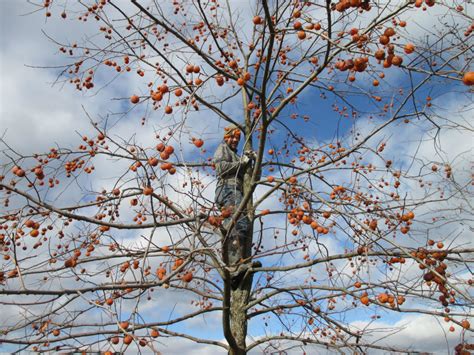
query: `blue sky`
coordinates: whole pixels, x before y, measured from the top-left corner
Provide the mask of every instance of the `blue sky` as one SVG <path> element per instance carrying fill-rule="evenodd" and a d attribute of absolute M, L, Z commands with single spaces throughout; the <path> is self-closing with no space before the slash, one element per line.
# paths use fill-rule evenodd
<path fill-rule="evenodd" d="M 73 42 L 79 32 L 90 27 L 78 25 L 68 19 L 67 26 L 63 27 L 64 21 L 56 15 L 46 21 L 42 11 L 23 16 L 30 11 L 31 6 L 22 2 L 1 1 L 0 67 L 2 80 L 0 98 L 2 135 L 11 146 L 25 153 L 45 151 L 55 145 L 75 147 L 79 141 L 79 134 L 93 135 L 86 113 L 95 118 L 108 116 L 115 135 L 151 146 L 157 130 L 162 136 L 174 122 L 172 118 L 164 118 L 158 113 L 150 115 L 145 125 L 140 126 L 140 120 L 146 110 L 144 105 L 133 107 L 127 98 L 132 94 L 146 91 L 142 81 L 122 77 L 100 91 L 80 93 L 68 85 L 53 84 L 60 69 L 53 67 L 63 62 L 63 56 L 57 52 L 58 46 L 52 43 L 39 29 L 61 40 Z M 301 95 L 297 105 L 288 107 L 281 115 L 282 120 L 292 132 L 307 137 L 310 144 L 323 144 L 333 142 L 336 136 L 344 142 L 351 142 L 351 131 L 354 127 L 363 132 L 369 131 L 386 119 L 378 117 L 369 118 L 367 113 L 356 119 L 342 118 L 333 109 L 333 103 L 341 107 L 345 104 L 326 91 L 327 99 L 323 100 L 318 89 L 312 88 Z M 189 115 L 184 130 L 185 134 L 180 138 L 184 157 L 193 160 L 204 160 L 212 155 L 215 147 L 221 140 L 221 129 L 225 124 L 204 111 Z M 437 84 L 419 92 L 417 98 L 423 108 L 427 94 L 433 98 L 432 113 L 446 115 L 446 109 L 465 107 L 464 113 L 451 119 L 463 121 L 468 120 L 472 111 L 471 94 L 459 82 L 443 81 L 441 86 L 435 79 Z M 421 133 L 426 131 L 426 122 L 415 121 L 412 125 L 399 124 L 383 132 L 383 137 L 391 137 L 386 156 L 401 167 L 417 144 Z M 370 85 L 371 80 L 365 75 L 359 75 L 354 85 L 360 85 L 364 90 L 396 98 L 399 86 L 408 91 L 410 85 L 407 74 L 395 67 L 385 72 L 387 80 L 376 89 Z M 451 159 L 472 148 L 472 136 L 458 135 L 454 132 L 448 132 L 443 138 L 443 154 L 436 155 L 428 143 L 422 145 L 421 150 L 429 160 Z M 189 326 L 176 326 L 176 330 L 189 330 L 194 334 L 222 340 L 222 335 L 215 325 L 216 319 L 211 317 L 191 321 Z M 87 183 L 95 188 L 102 186 L 109 188 L 112 182 L 110 177 L 121 168 L 120 164 L 113 165 L 103 160 L 103 166 L 97 166 L 98 176 Z M 333 251 L 341 251 L 352 244 L 341 233 L 334 236 L 321 237 L 321 242 Z M 176 304 L 176 312 L 189 310 L 189 299 L 178 293 L 169 293 L 163 296 L 168 307 Z M 373 311 L 365 312 L 359 307 L 346 314 L 345 322 L 369 322 Z M 379 326 L 396 325 L 398 321 L 414 322 L 412 318 L 391 312 L 381 320 Z M 372 103 L 364 96 L 351 96 L 347 93 L 346 97 L 363 112 L 366 107 L 369 113 L 372 109 Z M 67 196 L 61 196 L 60 202 L 67 204 L 81 198 L 83 191 L 77 186 L 71 185 Z M 189 142 L 189 137 L 202 134 L 206 141 L 204 147 L 207 153 L 199 153 Z M 166 344 L 187 353 L 195 347 L 169 339 Z M 346 173 L 326 173 L 333 178 L 333 182 L 351 183 Z M 286 136 L 286 132 L 276 126 L 278 130 L 270 140 L 278 145 Z M 256 335 L 262 335 L 262 320 L 256 320 L 249 325 Z M 465 179 L 467 162 L 461 160 L 457 165 L 461 182 Z M 268 216 L 268 224 L 284 227 L 286 223 L 282 218 Z M 159 317 L 167 318 L 170 314 L 151 307 L 150 318 Z M 229 104 L 229 112 L 236 116 L 242 113 L 235 100 Z M 426 340 L 429 334 L 422 326 L 418 337 L 413 342 Z M 268 326 L 273 331 L 280 331 L 280 325 L 273 317 Z M 212 199 L 212 177 L 203 176 L 203 180 L 211 184 L 206 193 Z M 123 235 L 124 240 L 136 241 L 138 235 Z M 108 78 L 109 72 L 100 71 L 98 80 Z M 200 348 L 203 354 L 209 354 L 213 351 L 204 346 Z M 414 75 L 415 86 L 425 75 Z M 5 310 L 4 320 L 13 314 L 13 310 Z M 296 119 L 288 117 L 295 111 L 301 116 Z M 376 139 L 368 145 L 375 147 L 380 142 Z M 303 123 L 303 115 L 310 116 L 309 122 Z M 452 230 L 440 228 L 443 233 L 452 233 Z M 403 331 L 394 342 L 403 340 Z M 407 186 L 405 193 L 411 194 L 411 186 Z M 450 335 L 450 341 L 457 341 L 455 337 Z M 345 84 L 340 84 L 340 88 L 346 89 Z M 462 240 L 469 240 L 468 233 Z M 295 251 L 296 258 L 302 256 Z M 408 110 L 414 109 L 410 103 Z M 271 200 L 273 207 L 277 201 Z M 467 231 L 460 226 L 459 231 Z M 409 326 L 407 331 L 414 331 Z M 337 74 L 342 77 L 347 74 Z"/>

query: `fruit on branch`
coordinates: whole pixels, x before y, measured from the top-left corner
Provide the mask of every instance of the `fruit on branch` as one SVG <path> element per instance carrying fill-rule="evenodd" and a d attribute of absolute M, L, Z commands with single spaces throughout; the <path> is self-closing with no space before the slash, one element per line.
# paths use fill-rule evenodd
<path fill-rule="evenodd" d="M 379 60 L 381 60 L 385 59 L 385 51 L 382 49 L 377 50 L 374 54 L 375 58 Z"/>
<path fill-rule="evenodd" d="M 395 66 L 400 66 L 402 64 L 403 60 L 400 56 L 394 56 L 391 63 Z"/>
<path fill-rule="evenodd" d="M 221 76 L 216 76 L 216 82 L 218 86 L 222 86 L 224 83 L 224 78 Z"/>
<path fill-rule="evenodd" d="M 33 228 L 37 229 L 39 228 L 35 228 L 36 223 L 32 220 L 28 220 L 25 222 L 25 226 L 28 228 Z"/>
<path fill-rule="evenodd" d="M 173 271 L 180 267 L 182 264 L 183 266 L 184 260 L 180 258 L 177 258 L 174 263 L 174 264 L 172 268 Z"/>
<path fill-rule="evenodd" d="M 105 303 L 110 306 L 113 305 L 114 301 L 113 298 L 107 298 Z"/>
<path fill-rule="evenodd" d="M 149 165 L 154 167 L 158 165 L 159 161 L 156 157 L 153 157 L 148 159 L 148 163 Z"/>
<path fill-rule="evenodd" d="M 388 37 L 390 37 L 394 35 L 395 35 L 395 30 L 391 27 L 387 28 L 384 32 L 384 35 Z"/>
<path fill-rule="evenodd" d="M 470 86 L 474 85 L 474 72 L 466 72 L 464 75 L 462 80 L 465 85 Z"/>
<path fill-rule="evenodd" d="M 253 23 L 256 25 L 258 25 L 262 24 L 263 21 L 261 17 L 259 16 L 255 16 L 253 19 Z"/>
<path fill-rule="evenodd" d="M 331 212 L 327 211 L 324 211 L 322 214 L 323 217 L 327 219 L 328 218 L 331 216 Z"/>
<path fill-rule="evenodd" d="M 158 268 L 156 272 L 157 276 L 159 280 L 163 280 L 166 275 L 166 269 L 162 267 L 160 268 Z"/>
<path fill-rule="evenodd" d="M 306 38 L 306 32 L 303 30 L 297 32 L 298 39 L 303 40 Z"/>
<path fill-rule="evenodd" d="M 390 41 L 389 37 L 388 36 L 382 35 L 381 37 L 380 35 L 379 42 L 379 43 L 383 45 L 387 45 Z"/>
<path fill-rule="evenodd" d="M 193 276 L 192 272 L 188 272 L 184 274 L 181 279 L 183 279 L 181 280 L 187 283 L 191 282 L 193 278 Z"/>
<path fill-rule="evenodd" d="M 41 180 L 45 178 L 43 170 L 41 167 L 38 167 L 34 169 L 34 172 L 37 178 L 37 179 Z"/>
<path fill-rule="evenodd" d="M 174 166 L 171 163 L 167 162 L 166 163 L 162 163 L 160 167 L 162 171 L 163 170 L 169 170 Z"/>
<path fill-rule="evenodd" d="M 465 319 L 461 322 L 461 326 L 465 329 L 470 329 L 470 322 L 466 319 Z"/>
<path fill-rule="evenodd" d="M 130 345 L 132 343 L 133 339 L 134 338 L 130 335 L 129 334 L 125 335 L 125 336 L 123 340 L 123 343 L 126 345 Z"/>
<path fill-rule="evenodd" d="M 379 302 L 382 303 L 387 303 L 389 299 L 389 297 L 386 293 L 382 293 L 377 296 Z"/>
<path fill-rule="evenodd" d="M 65 267 L 71 268 L 76 266 L 77 264 L 77 259 L 73 257 L 74 258 L 67 259 L 64 264 Z"/>
<path fill-rule="evenodd" d="M 360 299 L 361 303 L 367 306 L 369 305 L 370 301 L 368 296 L 367 293 L 364 293 Z"/>
<path fill-rule="evenodd" d="M 208 219 L 208 223 L 215 227 L 219 227 L 222 223 L 222 219 L 219 215 L 219 217 L 213 216 L 209 216 Z"/>
<path fill-rule="evenodd" d="M 153 101 L 161 101 L 163 97 L 163 94 L 159 91 L 154 91 L 156 92 L 152 92 L 151 97 Z"/>
<path fill-rule="evenodd" d="M 169 155 L 173 154 L 174 150 L 173 146 L 167 146 L 164 148 L 164 152 Z"/>
<path fill-rule="evenodd" d="M 143 187 L 143 195 L 147 196 L 152 195 L 153 191 L 153 188 L 149 186 L 145 186 L 147 187 Z"/>
<path fill-rule="evenodd" d="M 119 323 L 119 327 L 124 330 L 127 330 L 129 326 L 129 322 L 127 321 L 123 321 Z"/>
<path fill-rule="evenodd" d="M 12 169 L 12 173 L 19 177 L 24 177 L 26 173 L 25 172 L 25 171 L 18 166 L 14 166 Z"/>
<path fill-rule="evenodd" d="M 169 89 L 167 85 L 166 84 L 162 84 L 158 89 L 162 94 L 168 93 L 169 91 Z"/>
<path fill-rule="evenodd" d="M 165 147 L 164 143 L 158 143 L 156 147 L 156 150 L 160 152 L 163 152 L 165 148 Z"/>
<path fill-rule="evenodd" d="M 132 95 L 130 98 L 131 103 L 135 104 L 139 103 L 140 99 L 138 95 Z"/>
<path fill-rule="evenodd" d="M 202 139 L 198 138 L 192 138 L 192 141 L 194 145 L 198 148 L 201 148 L 203 146 L 204 142 Z"/>
<path fill-rule="evenodd" d="M 414 52 L 415 48 L 415 46 L 411 43 L 407 43 L 404 47 L 404 51 L 406 54 L 410 54 Z"/>
<path fill-rule="evenodd" d="M 39 233 L 38 229 L 32 229 L 34 230 L 30 231 L 30 236 L 32 237 L 36 237 L 40 234 Z"/>

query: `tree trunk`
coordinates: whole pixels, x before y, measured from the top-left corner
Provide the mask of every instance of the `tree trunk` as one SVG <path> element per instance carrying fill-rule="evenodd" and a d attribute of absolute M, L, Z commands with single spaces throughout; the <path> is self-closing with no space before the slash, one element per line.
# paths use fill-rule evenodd
<path fill-rule="evenodd" d="M 231 331 L 236 343 L 237 347 L 229 349 L 229 354 L 236 355 L 241 355 L 246 354 L 247 319 L 247 312 L 245 308 L 248 303 L 248 300 L 251 288 L 252 281 L 252 277 L 250 277 L 241 284 L 239 288 L 231 291 L 230 314 L 230 323 Z"/>
<path fill-rule="evenodd" d="M 231 286 L 232 282 L 231 278 L 227 279 L 225 287 L 227 292 L 225 292 L 224 298 L 227 298 L 224 307 L 224 312 L 228 312 L 223 316 L 228 318 L 227 322 L 228 330 L 226 337 L 229 343 L 229 354 L 236 355 L 246 354 L 247 318 L 247 311 L 245 307 L 248 304 L 252 286 L 253 275 L 250 275 L 241 281 L 238 286 L 233 288 Z M 246 258 L 250 256 L 252 245 L 252 240 L 253 228 L 251 227 L 249 232 L 249 236 L 240 250 L 242 254 L 241 257 Z M 225 317 L 223 322 L 226 322 Z"/>
<path fill-rule="evenodd" d="M 230 288 L 231 280 L 227 280 L 228 284 L 228 290 L 230 290 L 228 310 L 230 319 L 229 320 L 230 332 L 235 344 L 230 343 L 229 354 L 234 355 L 241 355 L 246 354 L 247 318 L 247 312 L 246 307 L 249 301 L 252 285 L 253 275 L 251 274 L 244 278 L 235 289 Z M 251 224 L 249 229 L 247 238 L 240 249 L 242 259 L 246 259 L 250 257 L 252 248 L 253 224 Z"/>
<path fill-rule="evenodd" d="M 229 325 L 231 334 L 234 341 L 233 347 L 230 343 L 228 354 L 233 355 L 242 355 L 246 354 L 246 341 L 248 320 L 246 307 L 249 301 L 252 287 L 253 274 L 251 274 L 239 284 L 237 288 L 233 289 L 229 287 L 230 291 L 229 307 L 230 319 Z M 247 203 L 245 212 L 250 220 L 250 224 L 247 237 L 240 249 L 242 259 L 247 259 L 252 255 L 253 232 L 253 199 L 251 198 Z M 251 177 L 252 167 L 248 166 L 244 175 L 243 188 L 244 196 L 251 188 Z M 252 149 L 251 132 L 247 132 L 246 136 L 249 137 L 243 150 Z M 230 280 L 226 281 L 230 284 Z"/>

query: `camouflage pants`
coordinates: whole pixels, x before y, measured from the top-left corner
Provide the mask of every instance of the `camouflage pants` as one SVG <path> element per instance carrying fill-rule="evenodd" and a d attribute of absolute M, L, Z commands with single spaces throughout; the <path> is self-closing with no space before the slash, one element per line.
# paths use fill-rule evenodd
<path fill-rule="evenodd" d="M 245 256 L 245 243 L 249 237 L 250 227 L 250 223 L 245 211 L 240 215 L 229 236 L 223 243 L 224 254 L 224 258 L 230 266 L 231 265 L 238 263 L 241 258 Z M 219 208 L 228 207 L 232 208 L 234 210 L 239 206 L 243 198 L 242 190 L 238 186 L 225 184 L 217 187 L 215 197 L 216 204 Z M 227 229 L 231 221 L 231 216 L 223 220 L 223 227 Z"/>

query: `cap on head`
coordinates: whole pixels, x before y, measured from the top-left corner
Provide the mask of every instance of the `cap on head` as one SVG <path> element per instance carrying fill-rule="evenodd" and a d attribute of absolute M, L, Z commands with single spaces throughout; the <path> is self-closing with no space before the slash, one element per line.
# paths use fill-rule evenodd
<path fill-rule="evenodd" d="M 224 128 L 224 138 L 228 138 L 234 136 L 239 137 L 240 139 L 241 132 L 239 128 L 239 127 L 234 124 L 230 124 Z"/>

